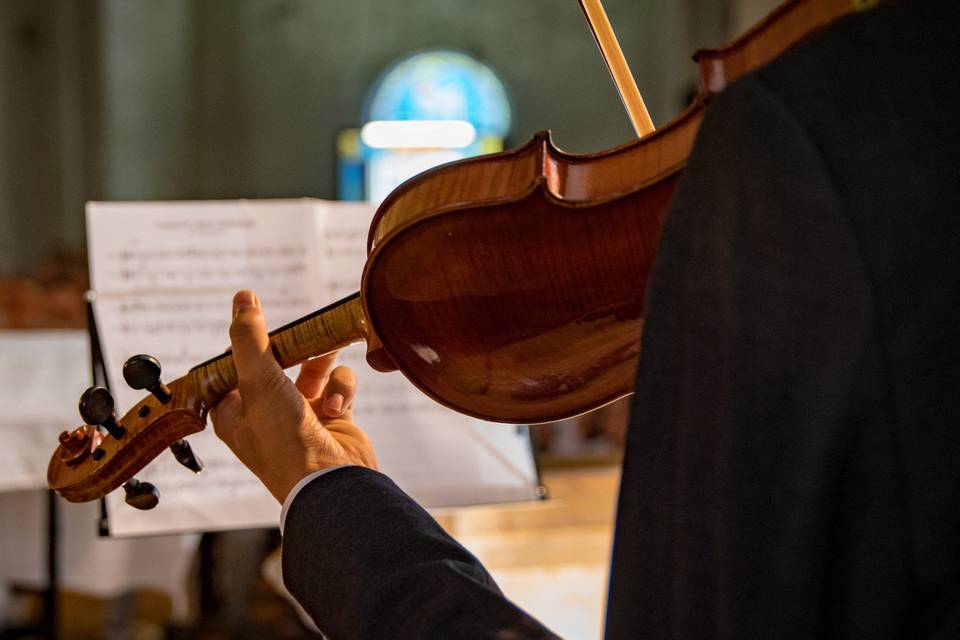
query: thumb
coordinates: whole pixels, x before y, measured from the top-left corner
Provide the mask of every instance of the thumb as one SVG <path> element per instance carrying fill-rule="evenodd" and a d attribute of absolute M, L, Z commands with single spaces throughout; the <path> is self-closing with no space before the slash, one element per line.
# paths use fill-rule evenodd
<path fill-rule="evenodd" d="M 258 299 L 252 291 L 242 290 L 235 294 L 233 301 L 233 320 L 230 327 L 230 335 L 234 362 L 237 372 L 241 396 L 247 396 L 245 389 L 254 389 L 263 388 L 278 376 L 283 376 L 282 371 L 276 361 L 269 340 L 262 310 Z"/>

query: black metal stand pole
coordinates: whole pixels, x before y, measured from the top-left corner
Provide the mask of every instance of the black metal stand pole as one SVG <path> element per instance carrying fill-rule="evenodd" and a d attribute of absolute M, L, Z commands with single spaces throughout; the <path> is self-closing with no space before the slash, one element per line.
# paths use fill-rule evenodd
<path fill-rule="evenodd" d="M 102 351 L 96 319 L 94 304 L 96 300 L 95 292 L 87 290 L 86 295 L 87 325 L 90 344 L 91 368 L 91 378 L 92 384 L 101 386 L 112 392 Z M 106 505 L 105 498 L 100 497 L 99 504 L 98 536 L 103 537 L 109 536 L 109 522 Z"/>

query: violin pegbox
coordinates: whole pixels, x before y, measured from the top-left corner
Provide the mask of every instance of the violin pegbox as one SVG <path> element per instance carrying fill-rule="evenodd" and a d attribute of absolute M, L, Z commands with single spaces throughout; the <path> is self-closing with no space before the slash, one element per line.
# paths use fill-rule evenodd
<path fill-rule="evenodd" d="M 48 485 L 65 499 L 72 502 L 83 502 L 99 498 L 123 485 L 128 504 L 140 509 L 150 509 L 159 501 L 159 491 L 149 483 L 139 481 L 133 476 L 168 448 L 182 465 L 197 473 L 204 467 L 184 438 L 205 428 L 207 407 L 194 380 L 189 374 L 166 385 L 159 380 L 160 366 L 154 357 L 139 355 L 128 360 L 124 367 L 124 378 L 135 388 L 146 389 L 152 392 L 118 419 L 114 413 L 114 401 L 108 390 L 101 387 L 92 387 L 83 394 L 80 404 L 81 416 L 86 423 L 69 432 L 65 431 L 60 435 L 60 444 L 50 460 L 47 475 Z"/>

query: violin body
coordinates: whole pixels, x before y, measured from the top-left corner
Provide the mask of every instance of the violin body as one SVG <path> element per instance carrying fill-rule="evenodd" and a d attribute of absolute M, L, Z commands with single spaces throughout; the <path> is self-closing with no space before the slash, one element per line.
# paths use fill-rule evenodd
<path fill-rule="evenodd" d="M 697 118 L 689 116 L 653 135 L 673 141 L 676 157 L 646 157 L 643 151 L 654 147 L 630 145 L 593 155 L 570 155 L 555 149 L 547 133 L 537 134 L 527 145 L 507 153 L 441 166 L 401 186 L 382 204 L 372 224 L 361 295 L 370 327 L 392 362 L 419 388 L 445 406 L 487 420 L 518 423 L 539 423 L 567 418 L 615 400 L 632 391 L 643 314 L 644 294 L 666 212 L 685 157 L 682 150 L 692 144 Z M 368 357 L 374 368 L 387 369 L 376 349 Z"/>
<path fill-rule="evenodd" d="M 763 64 L 819 28 L 847 14 L 875 3 L 870 0 L 789 0 L 727 48 L 698 51 L 702 90 L 693 103 L 670 123 L 636 141 L 596 154 L 574 155 L 558 151 L 544 132 L 516 150 L 456 162 L 427 171 L 405 182 L 381 204 L 371 226 L 361 291 L 269 334 L 278 363 L 285 368 L 362 340 L 368 344 L 367 361 L 378 371 L 400 370 L 412 383 L 439 402 L 459 412 L 493 421 L 530 424 L 562 419 L 597 408 L 632 391 L 644 311 L 645 293 L 664 220 L 674 191 L 692 147 L 709 96 L 739 76 Z M 169 385 L 169 398 L 146 397 L 121 417 L 122 437 L 105 436 L 89 423 L 64 434 L 48 466 L 48 484 L 70 502 L 97 499 L 123 484 L 166 448 L 205 427 L 207 411 L 238 383 L 230 352 L 200 364 Z"/>

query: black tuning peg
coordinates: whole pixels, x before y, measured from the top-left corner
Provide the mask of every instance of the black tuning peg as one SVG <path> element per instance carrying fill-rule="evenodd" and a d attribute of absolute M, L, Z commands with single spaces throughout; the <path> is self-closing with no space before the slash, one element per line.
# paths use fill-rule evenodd
<path fill-rule="evenodd" d="M 124 437 L 126 429 L 116 421 L 114 410 L 115 405 L 113 397 L 106 388 L 95 386 L 87 389 L 81 397 L 79 404 L 79 411 L 82 418 L 87 424 L 103 426 L 116 440 Z"/>
<path fill-rule="evenodd" d="M 132 478 L 122 486 L 125 492 L 125 502 L 131 506 L 140 510 L 148 510 L 156 507 L 159 502 L 160 494 L 156 486 L 148 482 L 142 482 L 134 478 Z"/>
<path fill-rule="evenodd" d="M 141 354 L 131 357 L 123 364 L 122 374 L 129 387 L 140 390 L 144 389 L 148 391 L 163 404 L 168 403 L 172 396 L 169 388 L 160 380 L 161 368 L 159 361 L 151 355 Z"/>
<path fill-rule="evenodd" d="M 203 462 L 193 451 L 189 443 L 182 438 L 169 447 L 171 451 L 178 462 L 195 473 L 199 473 L 203 468 Z"/>

